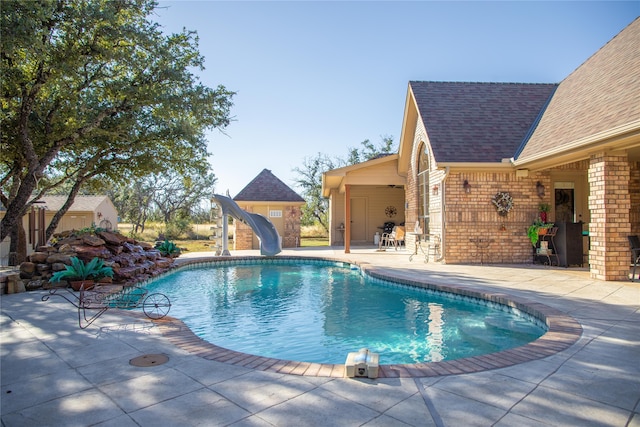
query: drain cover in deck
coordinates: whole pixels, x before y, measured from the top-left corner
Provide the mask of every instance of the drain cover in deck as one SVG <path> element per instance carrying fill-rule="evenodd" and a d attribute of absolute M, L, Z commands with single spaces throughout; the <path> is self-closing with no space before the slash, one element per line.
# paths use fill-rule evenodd
<path fill-rule="evenodd" d="M 149 367 L 154 366 L 161 365 L 165 363 L 169 360 L 168 356 L 161 354 L 149 354 L 141 356 L 131 359 L 129 362 L 131 365 L 139 367 Z"/>

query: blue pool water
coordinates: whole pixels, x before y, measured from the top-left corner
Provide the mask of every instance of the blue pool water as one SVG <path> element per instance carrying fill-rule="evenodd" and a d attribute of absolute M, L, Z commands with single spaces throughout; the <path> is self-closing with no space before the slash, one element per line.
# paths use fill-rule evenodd
<path fill-rule="evenodd" d="M 494 352 L 523 345 L 538 338 L 545 332 L 540 323 L 527 316 L 464 299 L 375 279 L 364 275 L 357 269 L 343 263 L 294 261 L 275 263 L 245 260 L 243 264 L 227 262 L 223 266 L 203 267 L 180 270 L 148 285 L 149 292 L 162 292 L 173 302 L 170 315 L 181 319 L 198 336 L 221 347 L 261 356 L 290 360 L 323 363 L 344 363 L 347 354 L 365 347 L 380 354 L 380 364 L 402 364 L 449 360 Z"/>

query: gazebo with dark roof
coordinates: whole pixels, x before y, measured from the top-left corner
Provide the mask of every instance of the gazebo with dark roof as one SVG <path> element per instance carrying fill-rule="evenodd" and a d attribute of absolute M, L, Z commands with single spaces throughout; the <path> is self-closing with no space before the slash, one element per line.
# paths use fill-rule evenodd
<path fill-rule="evenodd" d="M 300 240 L 301 207 L 306 201 L 292 189 L 278 178 L 268 169 L 264 169 L 232 199 L 244 210 L 248 212 L 261 214 L 268 218 L 275 226 L 282 239 L 282 247 L 298 247 Z M 249 226 L 235 220 L 235 229 L 234 244 L 235 250 L 258 249 L 259 245 L 257 237 Z"/>
<path fill-rule="evenodd" d="M 278 178 L 268 169 L 265 169 L 258 175 L 232 199 L 237 202 L 258 201 L 264 202 L 266 201 L 291 202 L 306 202 L 303 198 Z"/>

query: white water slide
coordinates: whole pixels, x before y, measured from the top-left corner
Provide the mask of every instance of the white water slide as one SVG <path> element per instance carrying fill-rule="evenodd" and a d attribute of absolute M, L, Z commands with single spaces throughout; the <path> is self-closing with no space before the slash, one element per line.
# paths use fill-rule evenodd
<path fill-rule="evenodd" d="M 228 255 L 228 236 L 226 216 L 230 215 L 236 219 L 249 225 L 260 240 L 260 247 L 261 255 L 270 256 L 274 256 L 281 252 L 281 238 L 272 222 L 264 216 L 259 214 L 247 212 L 239 207 L 237 203 L 232 199 L 228 197 L 216 194 L 213 197 L 221 207 L 224 219 L 223 222 L 223 254 Z"/>

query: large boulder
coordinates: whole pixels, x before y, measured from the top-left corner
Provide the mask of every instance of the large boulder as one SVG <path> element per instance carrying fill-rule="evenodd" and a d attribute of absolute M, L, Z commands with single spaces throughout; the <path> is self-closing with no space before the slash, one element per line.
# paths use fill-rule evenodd
<path fill-rule="evenodd" d="M 36 264 L 31 262 L 24 262 L 20 264 L 20 278 L 25 279 L 29 279 L 33 277 L 34 277 L 36 270 Z"/>
<path fill-rule="evenodd" d="M 105 259 L 110 257 L 112 254 L 106 247 L 102 246 L 79 245 L 73 247 L 76 252 L 78 257 L 83 260 L 88 261 L 96 257 Z"/>
<path fill-rule="evenodd" d="M 82 235 L 82 242 L 86 245 L 97 247 L 99 246 L 103 246 L 106 242 L 102 239 L 95 235 L 86 234 L 88 235 Z"/>
<path fill-rule="evenodd" d="M 163 258 L 165 257 L 157 259 L 155 261 L 156 266 L 160 269 L 167 269 L 171 267 L 175 261 L 171 258 Z"/>
<path fill-rule="evenodd" d="M 29 256 L 29 260 L 34 263 L 42 263 L 46 261 L 49 255 L 47 252 L 34 252 Z"/>
<path fill-rule="evenodd" d="M 109 245 L 120 246 L 122 243 L 127 241 L 126 237 L 116 233 L 104 231 L 97 233 L 97 235 L 102 239 Z"/>
<path fill-rule="evenodd" d="M 71 265 L 71 257 L 78 255 L 74 252 L 68 253 L 69 252 L 65 253 L 54 253 L 48 256 L 46 260 L 47 264 L 54 264 L 61 263 L 67 265 Z"/>

